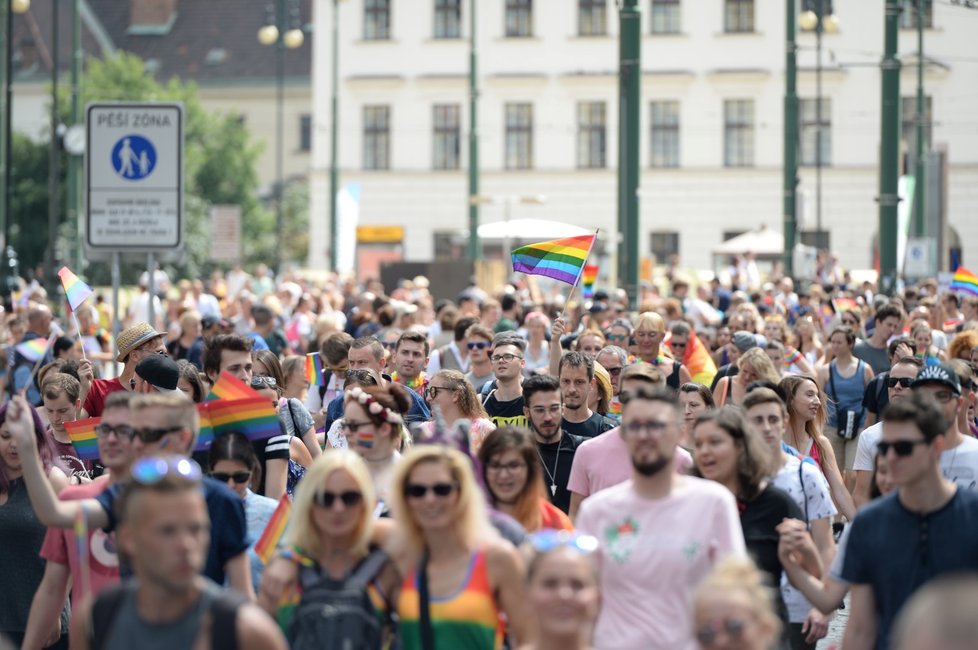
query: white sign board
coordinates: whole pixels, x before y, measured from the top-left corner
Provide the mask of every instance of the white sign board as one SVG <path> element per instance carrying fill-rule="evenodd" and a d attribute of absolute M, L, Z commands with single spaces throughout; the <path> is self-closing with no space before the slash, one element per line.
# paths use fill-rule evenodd
<path fill-rule="evenodd" d="M 241 258 L 241 209 L 239 205 L 216 205 L 211 208 L 210 214 L 211 222 L 211 259 L 215 261 L 240 262 Z"/>
<path fill-rule="evenodd" d="M 182 244 L 183 181 L 183 105 L 148 102 L 144 103 L 94 103 L 87 106 L 86 186 L 87 190 L 87 238 L 90 248 L 124 251 L 149 251 L 175 249 Z"/>

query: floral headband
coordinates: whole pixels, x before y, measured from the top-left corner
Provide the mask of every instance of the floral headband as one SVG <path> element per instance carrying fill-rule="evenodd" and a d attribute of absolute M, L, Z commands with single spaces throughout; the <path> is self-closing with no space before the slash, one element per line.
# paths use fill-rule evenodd
<path fill-rule="evenodd" d="M 345 393 L 355 399 L 371 416 L 378 417 L 391 424 L 398 425 L 403 424 L 403 419 L 399 414 L 381 404 L 373 397 L 367 393 L 359 386 L 355 386 Z"/>

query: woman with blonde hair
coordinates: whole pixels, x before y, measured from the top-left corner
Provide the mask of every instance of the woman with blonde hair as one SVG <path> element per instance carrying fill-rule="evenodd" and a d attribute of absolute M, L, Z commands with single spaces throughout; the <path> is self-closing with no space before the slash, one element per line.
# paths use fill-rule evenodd
<path fill-rule="evenodd" d="M 546 496 L 537 444 L 532 434 L 526 428 L 505 427 L 494 431 L 486 438 L 479 452 L 479 460 L 482 466 L 483 478 L 492 505 L 498 510 L 513 517 L 530 533 L 542 529 L 560 529 L 571 530 L 573 526 L 567 515 L 550 503 Z"/>
<path fill-rule="evenodd" d="M 410 450 L 397 468 L 392 487 L 391 502 L 397 530 L 389 548 L 404 576 L 397 605 L 401 647 L 405 650 L 457 650 L 493 650 L 501 645 L 505 619 L 508 634 L 514 647 L 529 640 L 529 623 L 524 600 L 524 567 L 520 556 L 511 545 L 501 540 L 490 525 L 483 494 L 476 484 L 468 457 L 456 450 L 441 446 L 425 445 Z"/>
<path fill-rule="evenodd" d="M 694 635 L 702 650 L 717 648 L 737 648 L 741 650 L 770 650 L 777 646 L 781 630 L 780 622 L 775 614 L 772 588 L 764 584 L 763 575 L 751 560 L 743 557 L 731 556 L 720 562 L 694 592 L 693 603 Z"/>
<path fill-rule="evenodd" d="M 534 311 L 527 314 L 524 322 L 527 335 L 527 347 L 525 353 L 525 362 L 524 371 L 527 375 L 539 371 L 546 371 L 549 364 L 550 347 L 545 335 L 551 325 L 549 318 L 540 311 Z"/>
<path fill-rule="evenodd" d="M 748 350 L 741 355 L 737 361 L 738 373 L 732 377 L 726 376 L 719 379 L 713 393 L 715 403 L 719 407 L 726 405 L 739 405 L 746 394 L 748 384 L 757 381 L 768 381 L 776 385 L 781 379 L 780 374 L 762 348 L 755 347 Z"/>
<path fill-rule="evenodd" d="M 813 366 L 795 345 L 794 335 L 788 330 L 787 324 L 783 317 L 779 315 L 767 316 L 764 322 L 764 335 L 769 342 L 777 340 L 783 347 L 783 353 L 776 368 L 779 372 L 784 371 L 785 374 L 812 374 L 816 371 Z"/>
<path fill-rule="evenodd" d="M 810 364 L 814 364 L 820 361 L 824 353 L 824 349 L 819 337 L 815 322 L 811 317 L 806 315 L 797 319 L 795 323 L 794 330 L 797 341 L 797 348 Z"/>
<path fill-rule="evenodd" d="M 602 331 L 595 328 L 586 328 L 577 338 L 574 345 L 575 350 L 581 352 L 592 359 L 595 359 L 600 350 L 608 343 Z"/>
<path fill-rule="evenodd" d="M 392 636 L 391 615 L 397 599 L 400 579 L 392 563 L 384 552 L 371 546 L 376 498 L 372 479 L 364 461 L 350 450 L 336 450 L 319 458 L 312 464 L 297 490 L 291 512 L 286 547 L 268 565 L 265 575 L 274 575 L 276 579 L 263 581 L 259 594 L 259 604 L 278 621 L 293 647 L 311 647 L 302 644 L 317 641 L 322 645 L 334 643 L 337 639 L 317 639 L 313 634 L 321 605 L 307 609 L 303 605 L 304 592 L 320 584 L 338 586 L 355 574 L 366 584 L 366 595 L 374 610 L 372 619 L 378 621 L 376 641 L 364 646 L 368 650 L 383 648 Z M 386 621 L 386 629 L 381 631 L 379 621 Z"/>
<path fill-rule="evenodd" d="M 595 360 L 594 363 L 594 376 L 597 390 L 591 391 L 588 397 L 588 407 L 594 412 L 604 416 L 608 416 L 613 395 L 613 390 L 611 376 L 609 372 Z"/>
<path fill-rule="evenodd" d="M 310 385 L 305 373 L 306 361 L 305 357 L 297 355 L 289 355 L 281 362 L 284 384 L 284 392 L 283 396 L 288 399 L 297 399 L 304 404 L 306 398 L 308 389 Z"/>
<path fill-rule="evenodd" d="M 640 360 L 658 367 L 666 377 L 666 382 L 669 387 L 677 390 L 681 384 L 691 381 L 691 375 L 681 362 L 663 354 L 664 349 L 662 345 L 666 331 L 666 324 L 662 316 L 655 312 L 648 311 L 640 314 L 636 321 L 634 333 L 638 349 L 638 356 Z"/>
<path fill-rule="evenodd" d="M 469 442 L 472 453 L 477 453 L 483 441 L 496 427 L 488 418 L 487 414 L 473 387 L 461 372 L 454 370 L 441 370 L 431 377 L 425 389 L 425 396 L 432 409 L 439 408 L 445 425 L 452 427 L 461 419 L 469 422 Z M 430 433 L 434 433 L 434 422 L 425 424 L 425 429 Z"/>

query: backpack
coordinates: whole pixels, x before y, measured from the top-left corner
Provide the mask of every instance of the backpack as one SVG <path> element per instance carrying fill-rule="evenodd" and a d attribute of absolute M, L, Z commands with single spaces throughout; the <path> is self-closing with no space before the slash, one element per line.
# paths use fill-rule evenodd
<path fill-rule="evenodd" d="M 319 649 L 327 646 L 339 650 L 373 650 L 382 648 L 383 628 L 367 591 L 367 586 L 376 576 L 389 559 L 382 550 L 374 550 L 356 568 L 351 575 L 342 580 L 335 580 L 323 574 L 318 567 L 300 565 L 299 581 L 302 586 L 302 596 L 288 631 L 289 646 L 293 650 Z"/>

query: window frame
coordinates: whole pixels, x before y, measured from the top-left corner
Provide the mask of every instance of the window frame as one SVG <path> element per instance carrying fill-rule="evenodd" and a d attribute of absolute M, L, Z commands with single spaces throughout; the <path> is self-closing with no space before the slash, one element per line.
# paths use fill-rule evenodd
<path fill-rule="evenodd" d="M 533 168 L 533 104 L 529 102 L 507 102 L 504 106 L 504 168 L 508 170 L 524 170 Z M 517 114 L 526 110 L 525 114 Z"/>
<path fill-rule="evenodd" d="M 670 99 L 662 99 L 660 100 L 652 100 L 649 105 L 650 133 L 650 168 L 678 168 L 681 163 L 681 108 L 679 100 Z M 664 109 L 674 109 L 674 113 L 670 113 L 675 120 L 657 120 L 657 107 Z M 663 145 L 662 156 L 657 155 L 657 149 L 659 144 L 671 146 L 668 152 Z M 667 112 L 661 112 L 659 116 L 665 116 Z"/>
<path fill-rule="evenodd" d="M 445 171 L 459 170 L 461 166 L 461 105 L 457 104 L 436 104 L 432 106 L 432 170 Z"/>
<path fill-rule="evenodd" d="M 391 4 L 391 0 L 364 0 L 364 9 L 363 40 L 372 41 L 377 41 L 390 40 L 391 36 Z"/>
<path fill-rule="evenodd" d="M 507 38 L 528 38 L 533 36 L 533 0 L 505 0 L 504 15 L 504 36 Z"/>
<path fill-rule="evenodd" d="M 438 40 L 457 39 L 461 38 L 462 34 L 462 27 L 461 16 L 462 4 L 461 0 L 434 0 L 433 27 L 433 38 Z"/>
<path fill-rule="evenodd" d="M 798 112 L 799 128 L 799 166 L 814 167 L 819 165 L 823 167 L 832 165 L 832 104 L 831 97 L 822 95 L 821 100 L 821 160 L 817 160 L 816 155 L 815 143 L 818 139 L 818 123 L 816 119 L 816 109 L 815 102 L 819 99 L 815 97 L 799 98 Z M 811 139 L 812 144 L 805 144 Z M 813 133 L 809 138 L 808 133 Z"/>
<path fill-rule="evenodd" d="M 593 101 L 582 101 L 577 103 L 577 136 L 576 161 L 578 169 L 603 169 L 607 167 L 607 103 L 599 100 Z"/>
<path fill-rule="evenodd" d="M 681 0 L 651 0 L 650 5 L 650 34 L 654 35 L 673 34 L 677 34 L 681 33 Z M 658 17 L 662 17 L 663 28 L 657 29 Z"/>
<path fill-rule="evenodd" d="M 390 171 L 391 123 L 391 106 L 384 104 L 363 105 L 362 117 L 363 121 L 363 169 L 367 171 Z M 375 119 L 383 114 L 383 120 Z"/>
<path fill-rule="evenodd" d="M 724 0 L 723 24 L 724 28 L 724 33 L 734 34 L 755 33 L 756 11 L 755 0 Z"/>
<path fill-rule="evenodd" d="M 608 21 L 607 0 L 578 0 L 578 36 L 606 36 L 608 33 Z M 585 25 L 588 26 L 586 30 Z"/>
<path fill-rule="evenodd" d="M 754 100 L 750 98 L 724 99 L 723 111 L 724 121 L 724 150 L 723 155 L 725 167 L 751 167 L 755 166 L 756 126 L 756 109 Z M 749 121 L 744 120 L 742 113 L 746 113 L 743 109 L 749 107 Z M 733 107 L 737 108 L 736 114 L 730 115 Z M 736 151 L 732 150 L 732 145 L 736 145 Z"/>

